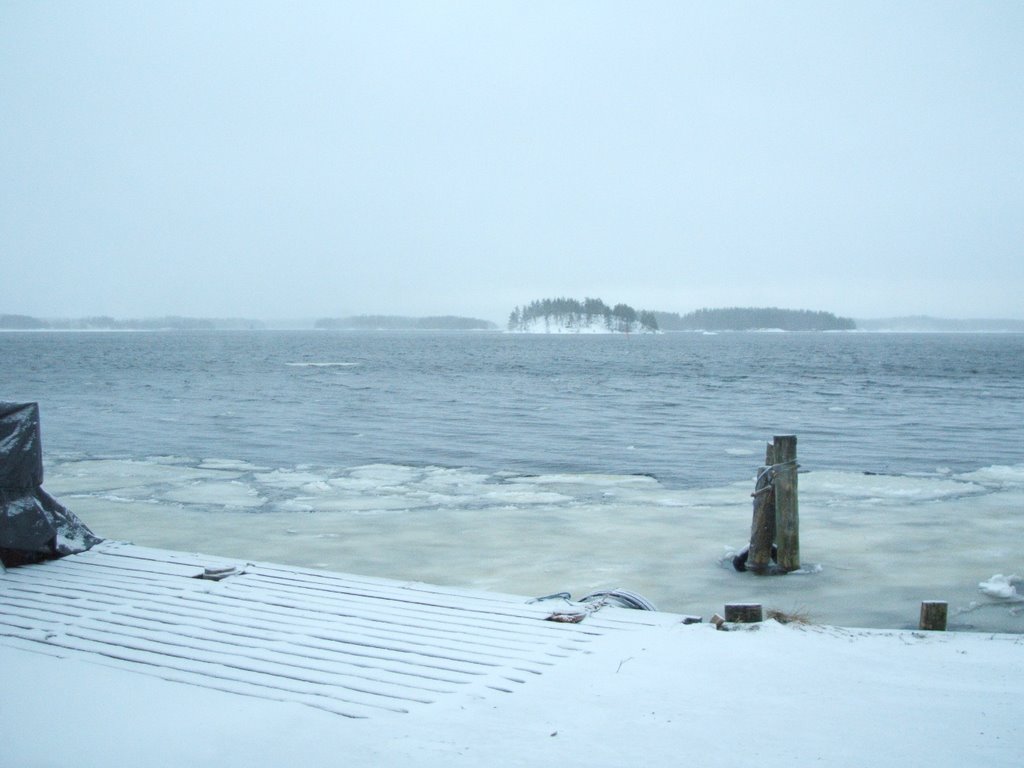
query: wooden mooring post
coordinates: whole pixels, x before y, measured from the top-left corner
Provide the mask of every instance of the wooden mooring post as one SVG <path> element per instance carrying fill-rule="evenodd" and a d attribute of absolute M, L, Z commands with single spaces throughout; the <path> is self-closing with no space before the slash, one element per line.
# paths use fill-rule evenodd
<path fill-rule="evenodd" d="M 774 436 L 774 452 L 776 539 L 778 550 L 778 564 L 783 571 L 790 572 L 800 568 L 798 493 L 797 437 L 794 435 Z"/>
<path fill-rule="evenodd" d="M 774 436 L 773 443 L 767 444 L 765 465 L 759 469 L 753 497 L 753 515 L 749 548 L 733 561 L 738 570 L 750 570 L 757 573 L 790 572 L 800 568 L 797 478 L 796 435 Z M 776 560 L 778 567 L 773 569 L 772 560 Z"/>
<path fill-rule="evenodd" d="M 770 464 L 760 468 L 753 495 L 753 516 L 749 549 L 746 565 L 746 569 L 759 573 L 765 572 L 771 567 L 772 553 L 776 532 L 775 509 L 775 493 L 772 481 L 772 474 Z"/>

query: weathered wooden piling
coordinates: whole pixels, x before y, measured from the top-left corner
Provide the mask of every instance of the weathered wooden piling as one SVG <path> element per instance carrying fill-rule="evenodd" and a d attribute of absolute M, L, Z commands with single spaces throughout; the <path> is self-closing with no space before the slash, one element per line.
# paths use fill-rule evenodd
<path fill-rule="evenodd" d="M 796 435 L 777 436 L 766 447 L 765 465 L 759 469 L 753 497 L 753 514 L 749 545 L 732 559 L 736 570 L 767 574 L 792 571 L 800 569 L 798 504 L 797 499 L 797 478 Z"/>
<path fill-rule="evenodd" d="M 753 515 L 749 549 L 746 564 L 747 569 L 758 573 L 767 571 L 771 565 L 772 546 L 775 542 L 776 528 L 775 495 L 772 481 L 773 473 L 770 466 L 760 467 L 753 495 Z"/>
<path fill-rule="evenodd" d="M 775 515 L 776 541 L 778 549 L 778 564 L 783 571 L 789 572 L 800 569 L 799 527 L 797 473 L 797 439 L 795 435 L 774 436 L 773 440 Z"/>
<path fill-rule="evenodd" d="M 921 604 L 919 626 L 920 629 L 925 630 L 946 631 L 947 626 L 948 603 L 944 601 L 923 601 Z"/>

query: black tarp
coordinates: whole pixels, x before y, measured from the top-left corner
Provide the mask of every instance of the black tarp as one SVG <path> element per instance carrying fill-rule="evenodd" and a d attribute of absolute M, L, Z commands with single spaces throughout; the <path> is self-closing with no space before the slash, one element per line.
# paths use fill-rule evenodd
<path fill-rule="evenodd" d="M 54 558 L 88 549 L 100 540 L 70 511 L 42 489 L 43 471 L 39 411 L 38 404 L 0 402 L 0 559 L 8 566 Z"/>

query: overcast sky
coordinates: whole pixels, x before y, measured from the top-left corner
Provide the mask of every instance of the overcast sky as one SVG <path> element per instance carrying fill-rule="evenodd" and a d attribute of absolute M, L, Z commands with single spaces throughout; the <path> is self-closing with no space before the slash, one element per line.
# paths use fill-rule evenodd
<path fill-rule="evenodd" d="M 0 1 L 0 312 L 50 317 L 179 315 L 272 318 L 389 314 L 456 314 L 503 321 L 513 306 L 549 296 L 596 297 L 645 309 L 685 312 L 702 307 L 771 306 L 832 311 L 847 316 L 1024 317 L 1024 3 L 1020 2 L 566 2 L 34 2 Z"/>

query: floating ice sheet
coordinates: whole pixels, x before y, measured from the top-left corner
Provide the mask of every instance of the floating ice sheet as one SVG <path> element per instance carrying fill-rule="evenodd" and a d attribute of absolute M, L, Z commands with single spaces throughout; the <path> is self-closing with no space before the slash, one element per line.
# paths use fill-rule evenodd
<path fill-rule="evenodd" d="M 868 500 L 884 504 L 931 501 L 977 495 L 985 492 L 985 488 L 980 484 L 966 480 L 937 477 L 886 475 L 831 471 L 823 471 L 799 475 L 800 498 L 826 503 L 837 501 Z"/>
<path fill-rule="evenodd" d="M 147 461 L 74 461 L 48 468 L 49 487 L 99 535 L 162 547 L 524 594 L 546 594 L 567 589 L 578 596 L 600 589 L 624 588 L 638 592 L 666 610 L 710 615 L 726 602 L 757 602 L 784 610 L 804 609 L 817 621 L 869 626 L 916 626 L 920 599 L 949 599 L 952 626 L 1024 631 L 1024 617 L 1005 610 L 972 611 L 980 583 L 994 573 L 1020 573 L 1019 541 L 1024 540 L 1024 485 L 982 482 L 979 476 L 1014 477 L 1017 470 L 996 467 L 966 477 L 940 473 L 932 477 L 867 475 L 859 472 L 800 472 L 801 575 L 759 579 L 722 567 L 723 555 L 747 544 L 751 523 L 753 477 L 710 488 L 674 489 L 644 475 L 554 473 L 534 476 L 462 468 L 376 464 L 353 467 L 288 466 L 248 469 L 231 459 L 184 462 L 178 457 Z"/>
<path fill-rule="evenodd" d="M 996 574 L 987 580 L 979 583 L 979 589 L 988 596 L 1004 600 L 1017 601 L 1024 601 L 1024 597 L 1019 594 L 1016 587 L 1024 582 L 1024 579 L 1016 575 L 1005 576 L 1002 574 Z"/>

